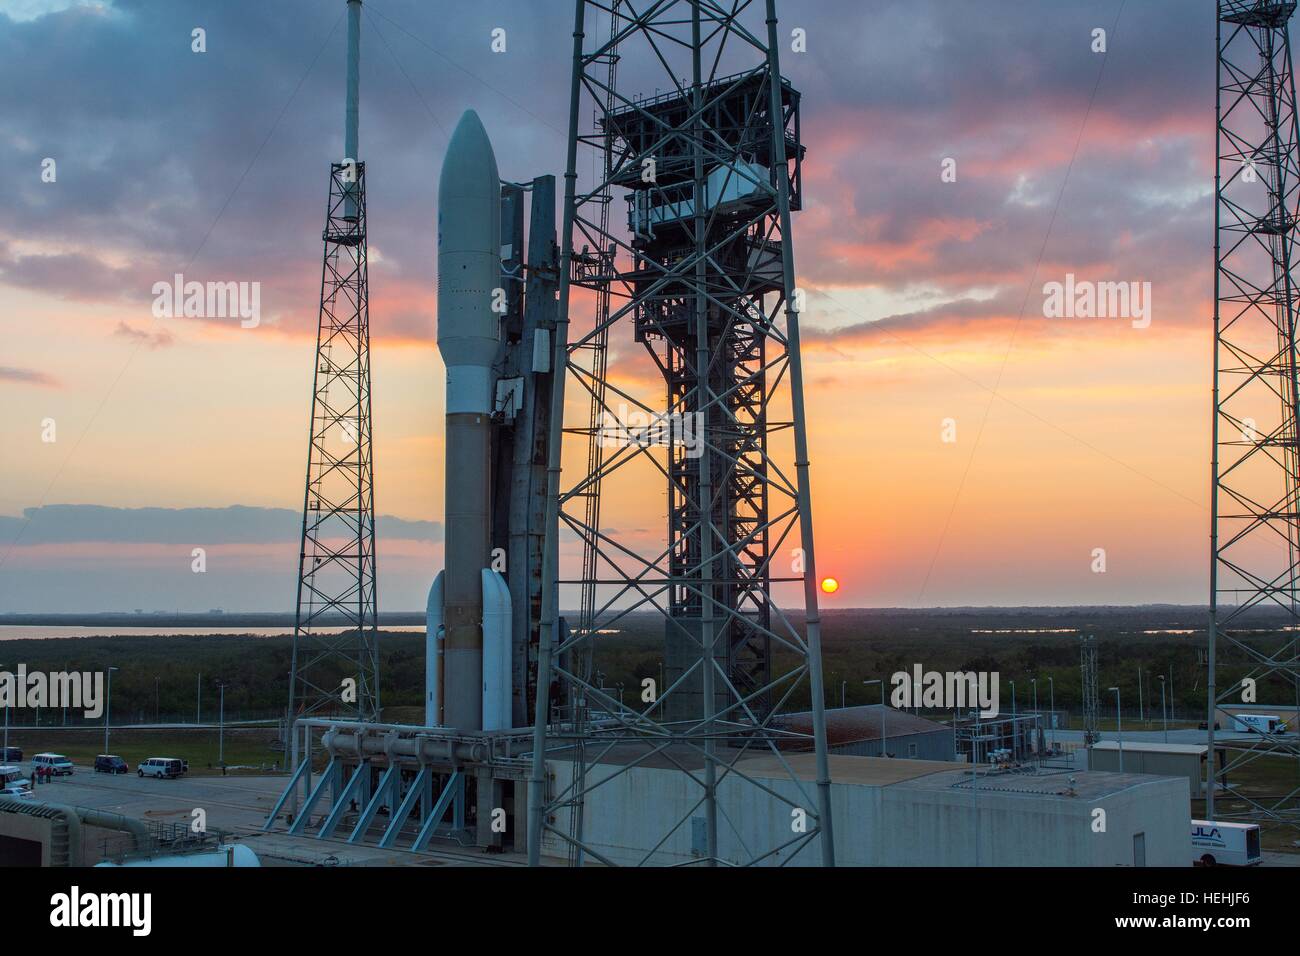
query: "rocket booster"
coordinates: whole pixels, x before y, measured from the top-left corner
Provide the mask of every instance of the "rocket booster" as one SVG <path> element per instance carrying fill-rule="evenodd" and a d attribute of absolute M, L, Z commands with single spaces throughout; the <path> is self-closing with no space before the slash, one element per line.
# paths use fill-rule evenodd
<path fill-rule="evenodd" d="M 500 214 L 501 186 L 492 145 L 476 113 L 467 110 L 461 118 L 449 144 L 439 180 L 438 237 L 437 344 L 446 368 L 445 495 L 445 569 L 431 589 L 428 611 L 426 723 L 464 730 L 499 729 L 499 643 L 506 641 L 505 727 L 509 727 L 509 596 L 497 573 L 490 570 L 491 466 L 493 379 L 499 341 L 499 315 L 493 309 L 494 290 L 501 286 Z M 506 604 L 504 636 L 500 633 L 502 593 Z M 485 662 L 485 603 L 488 623 L 488 658 Z"/>

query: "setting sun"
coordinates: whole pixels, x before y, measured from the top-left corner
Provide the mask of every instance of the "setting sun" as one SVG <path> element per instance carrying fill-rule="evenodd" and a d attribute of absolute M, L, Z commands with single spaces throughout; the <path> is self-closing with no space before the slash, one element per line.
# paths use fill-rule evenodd
<path fill-rule="evenodd" d="M 839 590 L 839 583 L 837 579 L 833 577 L 827 577 L 822 580 L 821 584 L 821 588 L 824 593 L 831 594 Z"/>

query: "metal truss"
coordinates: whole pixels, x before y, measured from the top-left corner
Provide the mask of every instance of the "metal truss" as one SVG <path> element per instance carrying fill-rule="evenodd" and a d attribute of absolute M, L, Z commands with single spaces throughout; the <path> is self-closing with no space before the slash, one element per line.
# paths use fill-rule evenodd
<path fill-rule="evenodd" d="M 1257 706 L 1300 704 L 1300 661 L 1298 657 L 1297 571 L 1300 566 L 1300 459 L 1297 426 L 1295 231 L 1300 205 L 1300 147 L 1288 23 L 1298 4 L 1276 0 L 1220 0 L 1218 10 L 1217 66 L 1215 348 L 1211 587 L 1208 657 L 1208 719 L 1211 775 L 1216 747 L 1227 750 L 1220 795 L 1207 787 L 1207 817 L 1300 825 L 1300 742 L 1294 724 L 1287 731 L 1216 741 L 1214 725 L 1222 716 L 1218 705 L 1257 702 Z M 1281 778 L 1260 776 L 1264 768 L 1281 766 Z"/>
<path fill-rule="evenodd" d="M 290 720 L 315 715 L 374 720 L 379 716 L 377 624 L 366 231 L 365 164 L 359 162 L 332 164 L 325 240 L 322 279 L 289 702 Z"/>
<path fill-rule="evenodd" d="M 571 848 L 570 861 L 613 862 L 584 839 L 582 807 L 618 775 L 649 762 L 683 774 L 692 805 L 666 833 L 652 835 L 640 863 L 655 864 L 686 829 L 700 835 L 699 864 L 786 862 L 810 845 L 833 865 L 818 612 L 790 214 L 800 206 L 803 151 L 799 136 L 799 93 L 780 77 L 774 1 L 734 0 L 577 0 L 557 353 L 568 369 L 553 392 L 553 422 L 563 421 L 565 380 L 578 391 L 588 421 L 552 431 L 546 581 L 558 582 L 544 593 L 539 684 L 554 696 L 539 695 L 530 808 L 529 859 L 536 864 L 547 832 Z M 657 616 L 665 641 L 663 681 L 624 696 L 597 679 L 601 656 L 627 624 L 646 612 Z M 807 815 L 807 830 L 794 833 L 779 813 L 764 846 L 745 845 L 718 792 L 749 785 Z M 773 759 L 794 786 L 779 790 L 745 768 L 756 755 Z M 545 759 L 558 753 L 574 762 L 570 782 L 545 793 Z M 781 712 L 796 703 L 814 711 L 812 736 L 784 727 Z M 815 752 L 817 793 L 790 765 L 791 750 Z M 579 620 L 559 622 L 556 604 L 563 589 L 582 591 Z M 661 489 L 667 489 L 664 532 L 627 530 L 648 524 Z M 581 578 L 560 574 L 560 549 L 584 554 Z M 803 604 L 794 620 L 776 602 L 781 588 Z M 576 476 L 560 485 L 561 458 Z M 606 343 L 623 361 L 606 366 Z M 661 91 L 643 99 L 630 89 Z"/>
<path fill-rule="evenodd" d="M 1096 640 L 1091 634 L 1081 638 L 1080 653 L 1084 730 L 1084 744 L 1089 748 L 1101 739 L 1099 715 L 1098 664 Z"/>

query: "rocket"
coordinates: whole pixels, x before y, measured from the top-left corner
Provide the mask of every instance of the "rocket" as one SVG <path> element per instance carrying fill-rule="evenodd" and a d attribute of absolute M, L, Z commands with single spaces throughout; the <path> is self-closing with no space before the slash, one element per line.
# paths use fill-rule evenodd
<path fill-rule="evenodd" d="M 494 367 L 500 342 L 500 316 L 493 306 L 501 294 L 501 184 L 491 142 L 476 112 L 465 111 L 451 138 L 442 167 L 438 192 L 437 344 L 446 368 L 444 570 L 438 573 L 429 592 L 426 626 L 426 724 L 466 731 L 508 729 L 511 724 L 511 615 L 509 590 L 501 574 L 491 567 L 492 412 L 495 386 Z"/>

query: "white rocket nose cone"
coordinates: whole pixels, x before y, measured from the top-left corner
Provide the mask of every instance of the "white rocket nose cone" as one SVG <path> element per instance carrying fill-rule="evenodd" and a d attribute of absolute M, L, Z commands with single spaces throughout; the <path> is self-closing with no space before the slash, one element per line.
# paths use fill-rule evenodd
<path fill-rule="evenodd" d="M 500 181 L 491 143 L 476 113 L 468 110 L 462 117 L 450 141 L 440 174 L 438 220 L 437 343 L 447 370 L 447 413 L 487 414 L 491 409 L 491 370 L 498 348 L 500 317 L 492 307 L 502 284 L 500 254 Z"/>
<path fill-rule="evenodd" d="M 442 167 L 439 186 L 439 203 L 442 208 L 448 199 L 478 199 L 499 202 L 500 186 L 498 170 L 490 139 L 475 110 L 467 110 L 462 116 L 451 138 Z"/>

